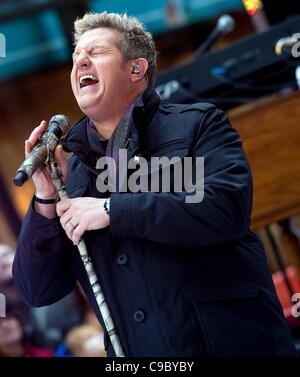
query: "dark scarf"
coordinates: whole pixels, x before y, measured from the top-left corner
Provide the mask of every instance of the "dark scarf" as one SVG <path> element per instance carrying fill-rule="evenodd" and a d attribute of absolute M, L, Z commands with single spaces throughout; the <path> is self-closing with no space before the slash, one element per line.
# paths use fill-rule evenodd
<path fill-rule="evenodd" d="M 128 108 L 120 120 L 109 141 L 101 139 L 101 138 L 90 120 L 88 120 L 88 138 L 92 153 L 98 154 L 99 157 L 105 155 L 110 157 L 117 158 L 119 149 L 126 149 L 127 142 L 132 132 L 134 125 L 133 117 L 132 115 L 135 107 L 143 106 L 142 98 L 144 93 L 141 93 L 136 99 Z M 107 143 L 106 147 L 105 154 L 103 150 L 105 146 Z"/>
<path fill-rule="evenodd" d="M 109 157 L 114 159 L 117 172 L 111 170 L 110 175 L 112 179 L 112 183 L 114 176 L 118 177 L 118 168 L 120 168 L 119 153 L 119 149 L 126 149 L 130 137 L 134 129 L 134 125 L 133 112 L 134 108 L 143 106 L 142 98 L 144 93 L 141 93 L 136 99 L 128 108 L 120 120 L 110 139 L 106 140 L 102 139 L 93 125 L 90 119 L 88 119 L 87 126 L 87 132 L 88 140 L 91 152 L 94 156 L 99 158 L 104 156 Z"/>
<path fill-rule="evenodd" d="M 152 119 L 159 106 L 160 99 L 153 88 L 149 88 L 138 96 L 134 103 L 129 108 L 120 121 L 115 131 L 110 140 L 105 140 L 101 139 L 97 131 L 93 126 L 91 121 L 86 116 L 79 120 L 71 129 L 69 133 L 61 142 L 65 151 L 73 153 L 92 170 L 97 174 L 95 167 L 97 159 L 106 155 L 111 156 L 113 151 L 117 151 L 121 148 L 128 149 L 128 155 L 133 156 L 141 148 L 144 143 L 144 134 L 148 125 Z"/>

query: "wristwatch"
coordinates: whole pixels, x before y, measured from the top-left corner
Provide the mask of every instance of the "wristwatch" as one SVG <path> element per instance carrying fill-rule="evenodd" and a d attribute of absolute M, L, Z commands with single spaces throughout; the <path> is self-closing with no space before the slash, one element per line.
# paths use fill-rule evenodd
<path fill-rule="evenodd" d="M 104 209 L 107 215 L 110 216 L 110 198 L 107 198 L 104 202 Z"/>

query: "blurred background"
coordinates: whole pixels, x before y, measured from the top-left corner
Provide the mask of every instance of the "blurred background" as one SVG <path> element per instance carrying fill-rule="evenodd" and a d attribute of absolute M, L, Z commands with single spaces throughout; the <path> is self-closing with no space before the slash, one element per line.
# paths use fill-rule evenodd
<path fill-rule="evenodd" d="M 252 229 L 262 237 L 276 289 L 300 354 L 300 283 L 300 121 L 300 58 L 297 53 L 297 40 L 293 35 L 300 32 L 300 2 L 291 0 L 146 0 L 139 2 L 132 0 L 115 1 L 111 0 L 0 0 L 0 238 L 0 292 L 7 298 L 6 317 L 0 318 L 0 356 L 105 356 L 102 332 L 79 287 L 72 294 L 56 304 L 45 308 L 31 309 L 22 304 L 12 281 L 11 265 L 22 220 L 34 190 L 30 181 L 20 189 L 13 185 L 13 178 L 24 157 L 24 141 L 41 120 L 49 120 L 53 115 L 63 113 L 75 122 L 81 115 L 71 91 L 69 80 L 71 65 L 73 21 L 88 10 L 101 11 L 125 12 L 138 18 L 154 36 L 159 55 L 159 71 L 156 88 L 163 101 L 191 103 L 197 101 L 211 102 L 228 112 L 231 122 L 240 134 L 253 171 L 254 183 L 254 195 Z"/>

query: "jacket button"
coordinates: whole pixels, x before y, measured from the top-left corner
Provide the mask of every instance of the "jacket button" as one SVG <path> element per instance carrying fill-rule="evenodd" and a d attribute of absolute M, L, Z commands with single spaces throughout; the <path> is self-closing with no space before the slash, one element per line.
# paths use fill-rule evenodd
<path fill-rule="evenodd" d="M 145 315 L 143 311 L 141 310 L 137 310 L 134 314 L 134 320 L 138 323 L 142 322 L 145 318 Z"/>
<path fill-rule="evenodd" d="M 122 253 L 118 255 L 117 260 L 117 264 L 120 265 L 125 265 L 127 263 L 128 259 L 128 255 L 124 253 Z"/>

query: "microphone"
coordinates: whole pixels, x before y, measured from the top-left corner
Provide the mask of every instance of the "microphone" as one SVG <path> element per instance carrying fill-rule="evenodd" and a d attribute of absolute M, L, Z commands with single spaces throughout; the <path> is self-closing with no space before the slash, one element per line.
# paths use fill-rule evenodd
<path fill-rule="evenodd" d="M 46 160 L 49 155 L 49 152 L 53 152 L 58 144 L 60 138 L 68 132 L 71 126 L 71 125 L 67 117 L 63 115 L 54 115 L 49 122 L 49 125 L 47 129 L 43 134 L 39 141 L 17 171 L 14 180 L 14 184 L 17 186 L 22 186 L 34 173 Z"/>
<path fill-rule="evenodd" d="M 282 55 L 286 55 L 290 57 L 297 58 L 299 58 L 300 54 L 300 33 L 297 33 L 290 37 L 288 37 L 282 38 L 277 41 L 274 48 L 275 50 L 275 54 L 279 56 Z"/>
<path fill-rule="evenodd" d="M 215 27 L 208 37 L 200 46 L 196 51 L 193 56 L 193 60 L 195 60 L 199 58 L 210 49 L 215 42 L 221 37 L 231 32 L 235 29 L 236 23 L 233 17 L 227 14 L 226 14 L 224 15 L 223 15 L 219 18 Z"/>

